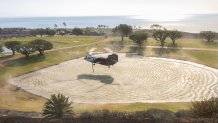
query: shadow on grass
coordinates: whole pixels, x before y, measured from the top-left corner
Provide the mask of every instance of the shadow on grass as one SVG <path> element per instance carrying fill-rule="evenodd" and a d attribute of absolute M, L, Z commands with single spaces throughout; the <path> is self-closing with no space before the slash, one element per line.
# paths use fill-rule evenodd
<path fill-rule="evenodd" d="M 24 57 L 9 61 L 4 62 L 3 64 L 4 64 L 10 67 L 23 66 L 34 63 L 41 62 L 45 60 L 45 56 L 43 55 L 32 55 L 34 56 L 30 56 L 29 58 Z"/>
<path fill-rule="evenodd" d="M 213 42 L 215 41 L 212 42 L 202 41 L 203 44 L 209 47 L 214 47 L 218 46 L 218 42 Z"/>
<path fill-rule="evenodd" d="M 177 48 L 181 48 L 182 47 L 177 44 L 175 44 L 175 45 L 171 43 L 172 44 L 168 44 L 167 47 Z"/>
<path fill-rule="evenodd" d="M 109 75 L 101 75 L 87 74 L 80 74 L 82 75 L 78 75 L 77 78 L 79 80 L 85 80 L 83 79 L 88 80 L 95 80 L 99 81 L 104 84 L 112 84 L 112 83 L 114 80 L 114 78 Z"/>
<path fill-rule="evenodd" d="M 145 49 L 145 47 L 131 46 L 129 48 L 129 53 L 133 53 L 137 55 L 144 56 L 145 54 L 146 47 Z"/>
<path fill-rule="evenodd" d="M 8 59 L 14 57 L 13 55 L 6 55 L 8 56 L 4 56 L 0 57 L 0 60 L 3 60 Z"/>
<path fill-rule="evenodd" d="M 153 48 L 152 51 L 156 54 L 160 56 L 167 54 L 174 53 L 178 52 L 179 50 L 180 49 L 170 48 Z"/>
<path fill-rule="evenodd" d="M 125 46 L 127 43 L 124 41 L 112 41 L 114 42 L 110 42 L 110 48 L 116 52 L 120 52 Z"/>

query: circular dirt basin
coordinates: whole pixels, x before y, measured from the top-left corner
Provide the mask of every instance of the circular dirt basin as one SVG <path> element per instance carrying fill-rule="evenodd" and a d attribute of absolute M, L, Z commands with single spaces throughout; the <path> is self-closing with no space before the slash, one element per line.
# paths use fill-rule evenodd
<path fill-rule="evenodd" d="M 218 70 L 202 65 L 190 62 L 170 59 L 146 57 L 142 57 L 134 55 L 119 54 L 119 62 L 110 68 L 109 67 L 96 64 L 94 68 L 96 72 L 92 73 L 92 65 L 83 58 L 76 59 L 61 63 L 61 64 L 50 67 L 34 72 L 14 78 L 9 82 L 19 86 L 27 91 L 47 98 L 54 93 L 61 93 L 69 97 L 73 102 L 82 103 L 122 103 L 145 102 L 151 103 L 156 102 L 186 102 L 213 97 L 218 97 Z"/>

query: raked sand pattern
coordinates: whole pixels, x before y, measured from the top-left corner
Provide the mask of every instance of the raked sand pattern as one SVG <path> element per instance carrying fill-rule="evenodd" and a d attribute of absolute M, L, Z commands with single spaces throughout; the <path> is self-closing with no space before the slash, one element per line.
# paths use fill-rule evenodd
<path fill-rule="evenodd" d="M 34 72 L 14 78 L 9 82 L 11 83 L 20 86 L 27 91 L 47 98 L 54 93 L 61 93 L 70 97 L 71 100 L 78 103 L 121 103 L 144 102 L 184 102 L 205 99 L 203 98 L 218 97 L 218 70 L 213 68 L 198 64 L 184 61 L 160 58 L 155 58 L 134 56 L 123 54 L 119 54 L 119 62 L 110 68 L 105 66 L 97 65 L 95 67 L 95 73 L 92 73 L 91 64 L 82 58 L 64 62 L 58 65 L 50 67 Z"/>

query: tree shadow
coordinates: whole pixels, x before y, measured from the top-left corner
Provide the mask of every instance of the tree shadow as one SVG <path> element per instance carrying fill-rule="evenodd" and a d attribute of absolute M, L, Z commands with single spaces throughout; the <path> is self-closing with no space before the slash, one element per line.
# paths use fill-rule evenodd
<path fill-rule="evenodd" d="M 146 47 L 145 49 L 145 47 L 131 46 L 129 48 L 129 53 L 133 53 L 137 55 L 144 56 L 145 54 Z"/>
<path fill-rule="evenodd" d="M 15 57 L 12 55 L 8 55 L 0 57 L 0 60 L 5 60 Z"/>
<path fill-rule="evenodd" d="M 116 52 L 119 52 L 125 47 L 126 43 L 127 42 L 121 41 L 112 41 L 111 43 L 110 41 L 110 46 L 109 47 Z"/>
<path fill-rule="evenodd" d="M 218 42 L 212 41 L 214 42 L 202 41 L 202 45 L 203 44 L 209 47 L 214 47 L 218 46 Z"/>
<path fill-rule="evenodd" d="M 114 78 L 109 75 L 101 75 L 87 74 L 80 74 L 82 75 L 78 75 L 77 78 L 79 80 L 85 79 L 88 80 L 94 80 L 102 82 L 100 83 L 108 84 L 112 84 L 112 83 L 114 80 Z"/>
<path fill-rule="evenodd" d="M 30 58 L 22 57 L 17 59 L 4 62 L 2 63 L 10 67 L 23 66 L 34 63 L 41 62 L 45 60 L 45 56 L 43 55 L 34 55 L 32 56 L 28 57 Z"/>
<path fill-rule="evenodd" d="M 179 45 L 175 43 L 175 46 L 172 42 L 171 44 L 168 44 L 167 47 L 177 48 L 181 48 L 181 46 L 179 46 Z"/>
<path fill-rule="evenodd" d="M 179 50 L 180 49 L 172 48 L 153 48 L 152 51 L 156 54 L 160 56 L 167 54 L 174 53 L 178 52 Z"/>

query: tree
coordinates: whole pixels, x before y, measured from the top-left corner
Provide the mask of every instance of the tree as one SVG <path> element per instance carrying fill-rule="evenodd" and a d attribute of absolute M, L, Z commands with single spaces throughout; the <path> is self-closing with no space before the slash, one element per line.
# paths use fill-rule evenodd
<path fill-rule="evenodd" d="M 152 37 L 156 40 L 161 42 L 161 47 L 165 47 L 164 46 L 165 41 L 168 36 L 168 31 L 166 29 L 162 30 L 160 29 L 156 29 L 158 30 L 153 30 L 153 32 Z"/>
<path fill-rule="evenodd" d="M 172 31 L 168 31 L 169 37 L 172 41 L 174 46 L 175 46 L 175 42 L 176 40 L 181 38 L 182 37 L 182 33 L 180 31 L 174 30 L 170 30 Z"/>
<path fill-rule="evenodd" d="M 57 33 L 56 32 L 54 29 L 46 28 L 46 35 L 53 36 Z"/>
<path fill-rule="evenodd" d="M 3 52 L 3 49 L 1 45 L 0 46 L 0 53 Z"/>
<path fill-rule="evenodd" d="M 15 52 L 18 45 L 20 45 L 20 42 L 16 41 L 9 41 L 5 42 L 5 44 L 6 48 L 11 50 L 12 51 L 12 55 L 15 55 Z"/>
<path fill-rule="evenodd" d="M 216 33 L 212 31 L 201 31 L 200 33 L 201 37 L 205 39 L 209 42 L 213 42 L 214 41 L 216 37 Z"/>
<path fill-rule="evenodd" d="M 98 36 L 100 34 L 94 29 L 96 28 L 91 27 L 87 27 L 84 29 L 84 33 L 85 35 L 94 36 Z"/>
<path fill-rule="evenodd" d="M 63 24 L 65 28 L 65 30 L 67 25 L 64 21 L 63 23 Z"/>
<path fill-rule="evenodd" d="M 30 54 L 34 53 L 35 51 L 35 49 L 33 45 L 29 43 L 25 43 L 27 44 L 22 44 L 17 46 L 17 51 L 22 54 L 26 56 L 26 58 L 28 58 Z"/>
<path fill-rule="evenodd" d="M 38 34 L 38 31 L 35 29 L 31 29 L 30 31 L 30 35 L 35 36 L 35 38 Z"/>
<path fill-rule="evenodd" d="M 56 29 L 58 27 L 57 24 L 54 24 L 54 29 Z"/>
<path fill-rule="evenodd" d="M 43 114 L 46 118 L 61 118 L 65 115 L 67 114 L 71 114 L 72 112 L 71 104 L 73 103 L 69 102 L 69 97 L 65 97 L 64 95 L 60 94 L 54 95 L 56 94 L 52 94 L 51 96 L 44 105 Z"/>
<path fill-rule="evenodd" d="M 142 47 L 144 45 L 144 41 L 147 40 L 147 36 L 148 38 L 147 33 L 141 32 L 135 32 L 133 33 L 129 36 L 129 39 L 133 40 L 135 43 L 139 45 L 139 47 Z"/>
<path fill-rule="evenodd" d="M 106 25 L 98 25 L 98 33 L 101 35 L 105 35 L 106 29 L 106 28 L 110 27 Z"/>
<path fill-rule="evenodd" d="M 165 28 L 158 24 L 154 24 L 149 27 L 154 31 L 157 30 L 163 30 Z"/>
<path fill-rule="evenodd" d="M 62 30 L 58 33 L 63 37 L 65 35 L 65 31 Z"/>
<path fill-rule="evenodd" d="M 74 28 L 72 31 L 73 34 L 78 35 L 83 35 L 83 30 L 79 28 Z"/>
<path fill-rule="evenodd" d="M 124 38 L 124 37 L 129 35 L 132 31 L 132 26 L 130 26 L 126 24 L 121 24 L 117 26 L 113 29 L 113 32 L 118 32 L 121 36 L 123 42 Z"/>
<path fill-rule="evenodd" d="M 37 39 L 30 42 L 30 43 L 34 48 L 35 50 L 39 52 L 40 55 L 43 55 L 45 50 L 49 50 L 53 48 L 53 44 L 51 42 L 41 39 Z"/>
<path fill-rule="evenodd" d="M 42 29 L 37 29 L 38 36 L 39 34 L 42 38 L 43 35 L 46 35 L 46 29 L 40 28 Z"/>

